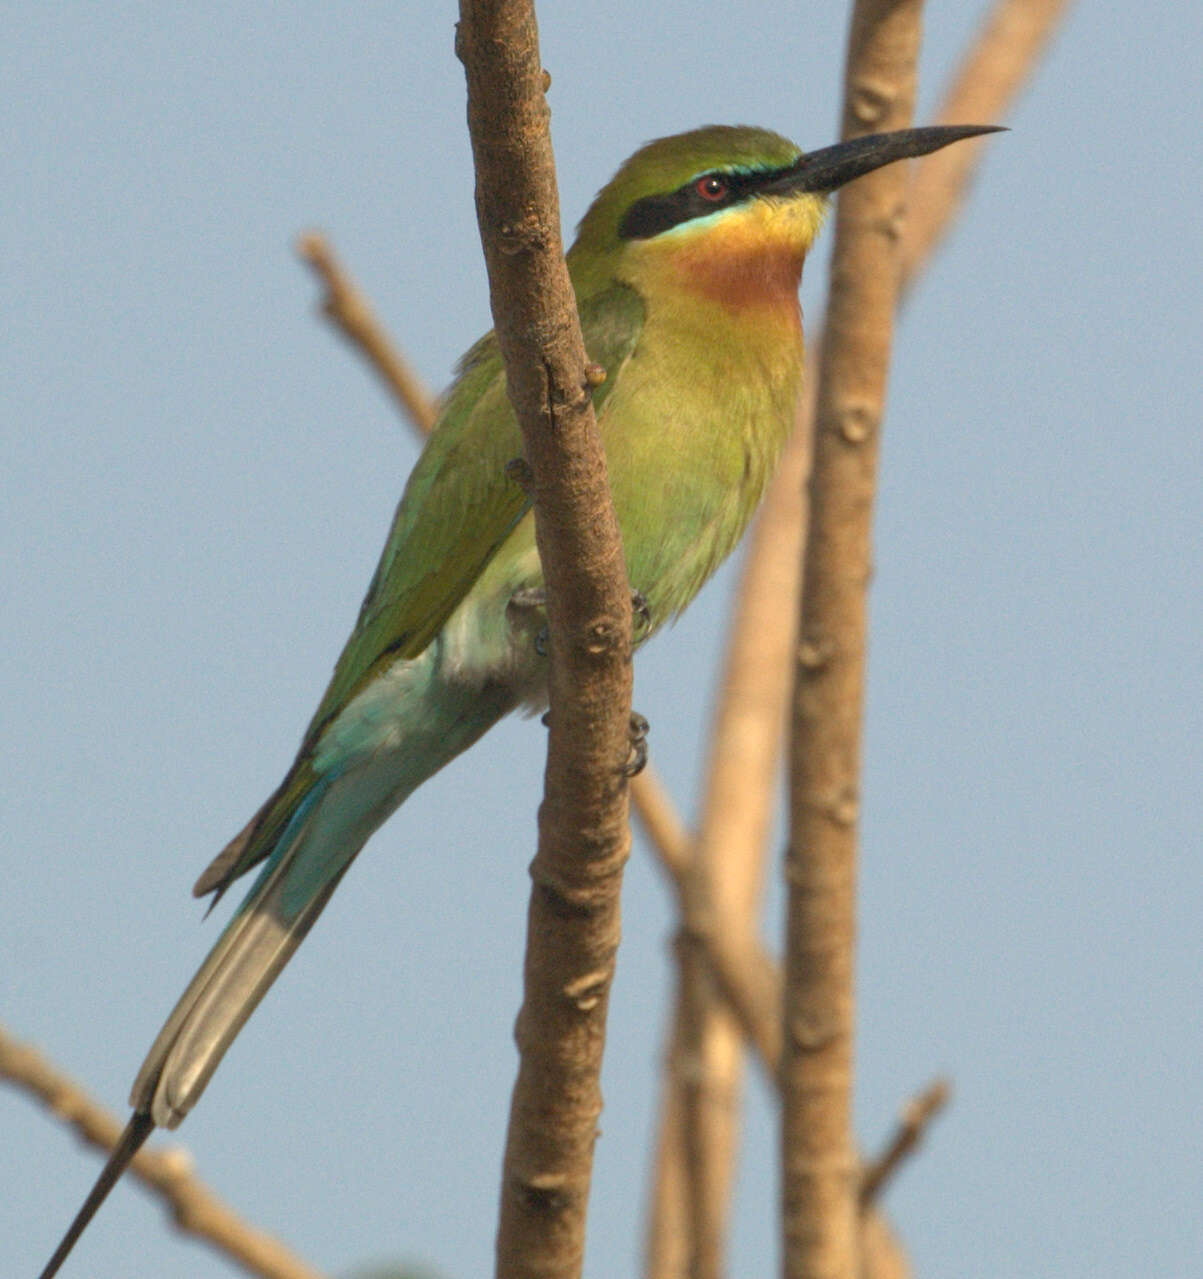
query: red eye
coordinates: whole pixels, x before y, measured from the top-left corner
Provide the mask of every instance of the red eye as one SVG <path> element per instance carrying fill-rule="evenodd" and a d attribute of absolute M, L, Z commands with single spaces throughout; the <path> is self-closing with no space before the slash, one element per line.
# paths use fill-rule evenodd
<path fill-rule="evenodd" d="M 703 199 L 709 202 L 719 202 L 729 193 L 729 184 L 722 176 L 711 174 L 698 179 L 695 185 L 696 192 Z"/>

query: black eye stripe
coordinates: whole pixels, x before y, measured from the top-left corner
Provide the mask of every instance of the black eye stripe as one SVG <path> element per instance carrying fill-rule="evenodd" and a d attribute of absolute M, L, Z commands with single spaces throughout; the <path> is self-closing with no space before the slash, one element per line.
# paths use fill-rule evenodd
<path fill-rule="evenodd" d="M 697 175 L 671 193 L 648 196 L 635 202 L 627 211 L 619 223 L 618 234 L 620 239 L 644 239 L 651 238 L 685 222 L 747 200 L 762 188 L 790 172 L 794 165 L 776 169 L 747 172 L 716 170 Z M 718 199 L 702 197 L 698 188 L 709 177 L 719 178 L 726 186 L 727 192 Z"/>

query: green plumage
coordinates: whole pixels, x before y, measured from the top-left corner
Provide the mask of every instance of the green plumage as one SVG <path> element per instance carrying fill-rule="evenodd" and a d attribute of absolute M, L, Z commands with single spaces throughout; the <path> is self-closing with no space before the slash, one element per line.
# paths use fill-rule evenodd
<path fill-rule="evenodd" d="M 542 585 L 527 495 L 508 466 L 523 452 L 497 345 L 491 333 L 469 350 L 400 502 L 368 594 L 290 771 L 256 816 L 201 876 L 193 891 L 221 895 L 231 882 L 260 863 L 263 872 L 155 1044 L 134 1089 L 134 1105 L 173 1125 L 191 1107 L 245 1017 L 284 964 L 367 837 L 412 790 L 512 708 L 538 706 L 545 696 L 546 660 L 535 641 L 544 619 L 536 601 Z M 620 229 L 625 211 L 648 194 L 685 188 L 706 168 L 772 172 L 797 160 L 798 149 L 774 134 L 716 127 L 651 144 L 627 163 L 591 206 L 568 258 L 589 358 L 607 372 L 593 394 L 632 586 L 648 601 L 652 632 L 683 609 L 737 541 L 759 500 L 793 419 L 803 360 L 795 286 L 816 214 L 779 201 L 766 222 L 751 200 L 723 211 L 726 227 L 713 254 L 705 246 L 720 227 L 710 217 L 657 239 L 625 240 Z M 732 266 L 739 296 L 714 295 L 713 268 Z M 757 289 L 784 269 L 787 285 L 781 296 Z M 675 261 L 701 248 L 695 267 L 678 272 Z"/>

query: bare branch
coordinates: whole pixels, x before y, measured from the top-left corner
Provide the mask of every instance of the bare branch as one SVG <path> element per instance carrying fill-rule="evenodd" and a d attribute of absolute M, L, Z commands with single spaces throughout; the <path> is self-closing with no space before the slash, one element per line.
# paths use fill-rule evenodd
<path fill-rule="evenodd" d="M 662 781 L 649 764 L 631 783 L 631 795 L 644 831 L 648 837 L 671 885 L 680 897 L 683 890 L 683 882 L 693 855 L 693 842 Z"/>
<path fill-rule="evenodd" d="M 578 1276 L 581 1268 L 592 1152 L 601 1105 L 599 1080 L 607 1005 L 619 936 L 619 889 L 629 846 L 627 787 L 622 770 L 629 748 L 632 610 L 621 545 L 585 374 L 586 356 L 559 236 L 559 212 L 533 6 L 526 0 L 461 0 L 457 47 L 468 81 L 468 114 L 477 178 L 477 209 L 489 274 L 494 321 L 532 478 L 537 539 L 546 585 L 551 658 L 549 748 L 528 924 L 524 1003 L 515 1029 L 521 1057 L 507 1137 L 497 1249 L 497 1276 Z"/>
<path fill-rule="evenodd" d="M 937 1079 L 922 1092 L 908 1102 L 902 1112 L 899 1124 L 889 1143 L 877 1158 L 863 1167 L 859 1194 L 860 1208 L 863 1213 L 877 1202 L 887 1182 L 904 1160 L 918 1148 L 931 1122 L 947 1104 L 951 1096 L 951 1086 L 947 1080 Z"/>
<path fill-rule="evenodd" d="M 847 188 L 839 201 L 827 328 L 821 361 L 793 728 L 784 1047 L 782 1067 L 784 1273 L 792 1279 L 818 1275 L 851 1279 L 858 1273 L 857 1157 L 851 1127 L 854 1016 L 855 868 L 865 641 L 865 603 L 870 561 L 870 525 L 878 443 L 898 276 L 897 233 L 907 178 L 902 166 L 887 166 Z M 905 127 L 913 110 L 921 5 L 918 0 L 858 0 L 852 12 L 842 136 Z"/>
<path fill-rule="evenodd" d="M 325 237 L 314 231 L 300 236 L 297 245 L 297 252 L 312 268 L 326 290 L 321 306 L 322 311 L 344 334 L 382 379 L 420 431 L 425 434 L 431 430 L 437 415 L 437 403 L 387 338 L 377 320 L 368 299 L 342 270 Z"/>
<path fill-rule="evenodd" d="M 684 1001 L 679 990 L 673 1004 L 672 1024 L 666 1048 L 660 1098 L 659 1121 L 653 1160 L 644 1242 L 644 1279 L 684 1279 L 688 1275 L 691 1255 L 691 1230 L 688 1218 L 689 1189 L 687 1183 L 681 1056 L 681 1023 L 684 1016 Z"/>
<path fill-rule="evenodd" d="M 969 51 L 939 114 L 939 123 L 1001 119 L 1024 77 L 1031 72 L 1066 5 L 1065 0 L 1000 0 L 974 48 Z M 925 266 L 958 207 L 957 193 L 965 188 L 981 155 L 980 144 L 970 143 L 931 154 L 916 164 L 902 251 L 908 286 Z M 800 407 L 798 430 L 760 515 L 745 571 L 749 579 L 758 573 L 760 557 L 797 544 L 806 507 L 799 499 L 813 418 L 813 397 L 807 396 Z M 750 580 L 743 587 L 735 614 L 726 672 L 750 671 L 771 680 L 769 652 L 783 650 L 777 639 L 793 634 L 795 619 L 785 606 L 763 612 L 746 602 L 757 593 Z M 672 1139 L 671 1130 L 681 1122 L 681 1100 L 671 1084 L 665 1088 L 649 1238 L 676 1234 L 671 1204 L 684 1174 L 671 1160 L 684 1149 L 683 1139 Z M 767 771 L 725 790 L 727 822 L 750 832 L 756 829 L 756 811 L 772 788 L 772 773 Z M 881 1275 L 905 1272 L 905 1262 L 883 1223 L 868 1219 L 862 1241 L 865 1274 Z M 758 901 L 760 864 L 741 849 L 740 839 L 729 832 L 721 841 L 723 873 L 749 876 L 744 899 Z M 648 1279 L 668 1279 L 683 1272 L 678 1260 L 688 1243 L 679 1243 L 673 1250 L 649 1246 Z M 724 728 L 716 723 L 712 751 L 713 760 L 738 759 L 738 738 L 756 730 L 750 709 L 741 710 L 739 735 L 728 739 Z M 801 554 L 791 574 L 785 577 L 770 568 L 763 573 L 765 588 L 783 602 L 795 598 Z M 731 1054 L 722 1042 L 708 1041 L 710 1045 L 693 1067 L 709 1075 L 721 1070 Z M 771 731 L 779 712 L 755 690 L 751 699 L 760 712 L 759 731 Z M 712 936 L 754 927 L 754 919 L 731 919 L 718 909 Z M 744 646 L 760 638 L 765 656 L 749 661 Z M 736 1124 L 738 1108 L 731 1106 L 724 1117 L 713 1114 L 711 1122 Z M 745 805 L 754 810 L 746 819 L 740 811 Z"/>
<path fill-rule="evenodd" d="M 321 1275 L 278 1240 L 247 1223 L 194 1176 L 190 1157 L 181 1147 L 160 1151 L 143 1148 L 129 1165 L 132 1175 L 160 1198 L 178 1230 L 201 1240 L 243 1267 L 248 1273 L 268 1279 L 321 1279 Z M 125 1126 L 37 1051 L 15 1040 L 0 1027 L 0 1078 L 35 1098 L 72 1129 L 82 1141 L 108 1155 L 116 1145 Z"/>

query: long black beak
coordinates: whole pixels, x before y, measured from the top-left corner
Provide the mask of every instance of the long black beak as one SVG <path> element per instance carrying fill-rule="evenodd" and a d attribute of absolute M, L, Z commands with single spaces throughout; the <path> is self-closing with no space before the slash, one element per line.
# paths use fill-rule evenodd
<path fill-rule="evenodd" d="M 837 144 L 803 155 L 788 172 L 777 177 L 756 194 L 810 192 L 830 192 L 857 178 L 894 161 L 926 155 L 959 140 L 1004 130 L 1001 126 L 979 125 L 921 127 L 868 135 Z"/>

